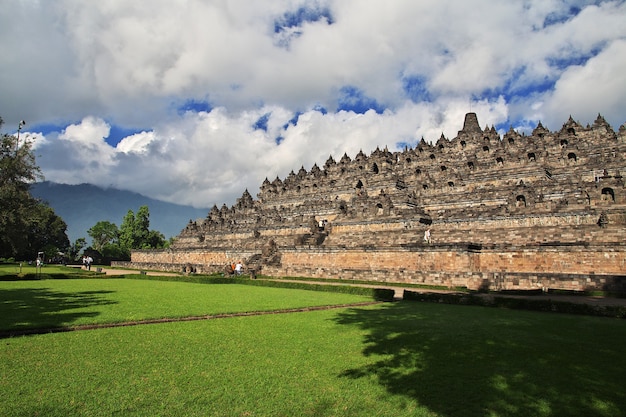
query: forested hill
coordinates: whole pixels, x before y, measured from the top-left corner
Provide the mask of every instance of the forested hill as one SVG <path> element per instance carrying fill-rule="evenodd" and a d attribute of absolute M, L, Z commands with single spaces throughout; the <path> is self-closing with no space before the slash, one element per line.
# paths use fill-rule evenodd
<path fill-rule="evenodd" d="M 187 224 L 190 219 L 194 220 L 206 217 L 210 209 L 206 208 L 199 209 L 155 200 L 136 193 L 110 188 L 105 189 L 90 184 L 70 185 L 47 182 L 35 183 L 31 188 L 31 194 L 35 197 L 47 202 L 54 210 L 68 225 L 67 235 L 71 243 L 81 236 L 91 241 L 86 231 L 99 221 L 110 221 L 119 227 L 128 210 L 132 210 L 136 214 L 140 206 L 148 206 L 150 215 L 150 229 L 162 232 L 166 239 L 177 236 Z"/>

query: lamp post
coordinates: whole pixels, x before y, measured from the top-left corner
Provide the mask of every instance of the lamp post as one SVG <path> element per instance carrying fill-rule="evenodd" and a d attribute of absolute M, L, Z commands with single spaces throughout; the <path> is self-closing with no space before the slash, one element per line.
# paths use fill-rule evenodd
<path fill-rule="evenodd" d="M 16 155 L 19 148 L 19 138 L 21 129 L 26 125 L 24 124 L 26 124 L 24 120 L 21 120 L 18 125 L 17 135 L 16 148 Z"/>

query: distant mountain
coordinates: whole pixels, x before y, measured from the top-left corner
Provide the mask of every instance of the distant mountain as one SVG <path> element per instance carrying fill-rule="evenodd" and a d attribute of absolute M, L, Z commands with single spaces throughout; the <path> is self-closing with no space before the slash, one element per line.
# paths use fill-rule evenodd
<path fill-rule="evenodd" d="M 80 237 L 86 238 L 88 243 L 92 241 L 86 232 L 99 221 L 109 221 L 120 227 L 124 217 L 130 209 L 136 214 L 140 206 L 148 206 L 149 210 L 150 229 L 160 231 L 167 239 L 177 236 L 187 224 L 190 219 L 194 220 L 207 217 L 209 209 L 199 209 L 155 200 L 136 193 L 110 188 L 105 189 L 90 184 L 70 185 L 47 182 L 34 183 L 30 190 L 33 197 L 43 200 L 66 222 L 68 227 L 67 234 L 72 243 Z"/>

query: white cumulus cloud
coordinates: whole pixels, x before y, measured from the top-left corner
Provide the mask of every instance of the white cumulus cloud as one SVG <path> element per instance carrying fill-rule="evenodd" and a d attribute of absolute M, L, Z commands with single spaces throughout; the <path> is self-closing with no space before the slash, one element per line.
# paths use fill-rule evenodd
<path fill-rule="evenodd" d="M 22 134 L 31 136 L 44 174 L 47 180 L 73 184 L 85 182 L 135 191 L 154 198 L 201 207 L 234 203 L 246 187 L 254 196 L 263 180 L 324 163 L 331 154 L 335 159 L 386 147 L 392 151 L 416 144 L 423 137 L 432 143 L 442 135 L 452 139 L 462 127 L 464 113 L 476 111 L 481 127 L 494 125 L 502 132 L 511 126 L 528 132 L 540 119 L 549 129 L 558 130 L 570 115 L 584 124 L 593 122 L 599 112 L 617 129 L 626 119 L 626 3 L 622 1 L 544 0 L 508 2 L 450 0 L 366 2 L 358 0 L 274 0 L 211 2 L 199 0 L 157 0 L 149 2 L 57 0 L 7 2 L 0 10 L 0 35 L 4 41 L 0 60 L 0 112 L 6 132 L 14 132 L 20 119 L 29 122 Z"/>

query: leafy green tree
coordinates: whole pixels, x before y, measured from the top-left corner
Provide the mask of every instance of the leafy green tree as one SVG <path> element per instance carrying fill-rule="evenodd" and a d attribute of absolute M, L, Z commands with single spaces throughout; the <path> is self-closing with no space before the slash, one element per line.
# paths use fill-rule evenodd
<path fill-rule="evenodd" d="M 161 232 L 154 230 L 150 230 L 147 238 L 145 248 L 154 248 L 156 249 L 169 247 L 169 242 L 165 238 L 165 237 Z"/>
<path fill-rule="evenodd" d="M 66 233 L 67 226 L 61 218 L 57 216 L 51 208 L 32 197 L 30 193 L 30 185 L 34 182 L 43 178 L 32 151 L 32 143 L 28 138 L 18 140 L 17 136 L 3 134 L 0 140 L 0 208 L 0 257 L 13 257 L 25 259 L 35 257 L 37 252 L 47 247 L 50 252 L 65 251 L 69 245 Z M 4 124 L 0 117 L 0 127 Z"/>
<path fill-rule="evenodd" d="M 119 231 L 117 226 L 109 221 L 99 221 L 87 231 L 88 235 L 92 238 L 93 245 L 93 249 L 101 253 L 105 246 L 113 244 L 119 245 Z"/>
<path fill-rule="evenodd" d="M 131 249 L 140 249 L 161 248 L 166 247 L 167 243 L 163 234 L 157 231 L 149 229 L 149 210 L 148 206 L 141 206 L 135 215 L 131 209 L 125 216 L 120 227 L 120 246 L 130 254 Z"/>
<path fill-rule="evenodd" d="M 135 235 L 134 231 L 135 225 L 135 216 L 133 211 L 129 210 L 123 219 L 120 228 L 120 248 L 124 251 L 129 255 L 135 244 Z"/>
<path fill-rule="evenodd" d="M 68 250 L 70 244 L 66 233 L 67 227 L 66 223 L 60 217 L 55 214 L 54 210 L 45 204 L 39 203 L 34 206 L 30 212 L 26 231 L 27 239 L 27 254 L 35 254 L 39 251 L 44 251 L 46 255 L 46 260 L 57 256 L 59 252 L 64 253 Z"/>
<path fill-rule="evenodd" d="M 81 238 L 76 239 L 76 241 L 70 246 L 69 250 L 68 257 L 73 261 L 77 259 L 79 254 L 87 245 L 86 239 L 81 237 Z"/>
<path fill-rule="evenodd" d="M 113 259 L 118 260 L 130 260 L 130 252 L 125 251 L 118 243 L 109 243 L 105 244 L 101 251 L 102 258 L 107 258 L 113 260 Z"/>
<path fill-rule="evenodd" d="M 135 243 L 133 249 L 150 248 L 149 242 L 148 241 L 150 232 L 149 227 L 150 223 L 149 218 L 149 207 L 144 205 L 140 207 L 136 214 L 134 227 Z"/>
<path fill-rule="evenodd" d="M 89 236 L 93 238 L 93 250 L 104 258 L 115 259 L 130 259 L 131 250 L 137 249 L 163 248 L 169 246 L 162 233 L 154 230 L 149 230 L 149 210 L 147 206 L 141 206 L 136 215 L 132 210 L 128 210 L 122 221 L 119 230 L 116 225 L 107 221 L 100 221 L 88 231 Z"/>

